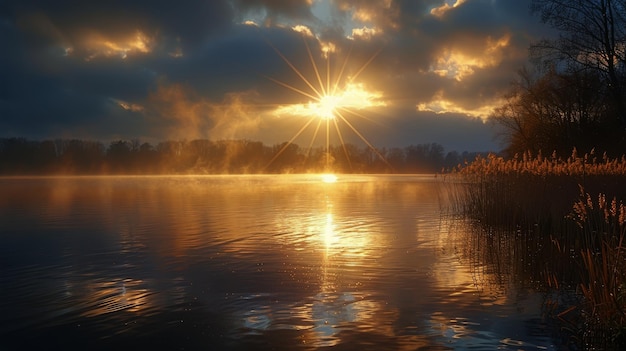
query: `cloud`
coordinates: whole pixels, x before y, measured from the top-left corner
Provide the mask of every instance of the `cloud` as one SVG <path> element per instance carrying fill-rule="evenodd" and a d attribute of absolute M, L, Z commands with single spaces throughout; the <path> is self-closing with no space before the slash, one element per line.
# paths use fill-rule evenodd
<path fill-rule="evenodd" d="M 352 31 L 351 35 L 349 38 L 353 39 L 356 38 L 364 40 L 369 40 L 373 38 L 374 36 L 382 34 L 380 29 L 375 28 L 370 28 L 366 26 L 364 26 L 360 28 L 353 28 Z"/>
<path fill-rule="evenodd" d="M 0 40 L 4 45 L 0 61 L 0 136 L 23 136 L 35 138 L 66 136 L 105 139 L 118 138 L 246 138 L 270 142 L 287 141 L 299 127 L 303 117 L 273 116 L 276 107 L 306 106 L 314 100 L 298 91 L 312 92 L 309 84 L 317 87 L 329 79 L 340 87 L 361 86 L 363 91 L 375 92 L 387 106 L 373 106 L 361 112 L 372 119 L 359 121 L 372 139 L 385 145 L 429 141 L 423 130 L 441 138 L 440 142 L 466 140 L 469 145 L 478 145 L 470 136 L 460 139 L 446 123 L 458 126 L 469 123 L 466 130 L 487 145 L 494 145 L 486 136 L 489 128 L 480 120 L 497 104 L 519 68 L 526 63 L 528 45 L 547 31 L 527 12 L 528 1 L 480 0 L 451 1 L 447 0 L 404 1 L 394 0 L 223 0 L 207 1 L 181 0 L 173 4 L 142 0 L 86 2 L 77 7 L 75 1 L 9 0 L 0 5 Z M 387 134 L 368 125 L 386 125 Z"/>
<path fill-rule="evenodd" d="M 453 10 L 467 1 L 468 0 L 457 0 L 452 4 L 446 2 L 440 6 L 432 8 L 430 11 L 431 14 L 437 17 L 443 17 L 449 12 Z"/>

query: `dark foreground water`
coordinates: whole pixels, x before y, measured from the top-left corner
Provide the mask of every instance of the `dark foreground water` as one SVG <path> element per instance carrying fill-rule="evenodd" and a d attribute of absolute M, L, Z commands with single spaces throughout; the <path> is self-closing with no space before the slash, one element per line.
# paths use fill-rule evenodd
<path fill-rule="evenodd" d="M 49 350 L 126 349 L 168 350 L 263 349 L 355 349 L 359 350 L 472 349 L 550 350 L 558 348 L 548 319 L 542 315 L 543 296 L 517 275 L 505 258 L 494 257 L 459 221 L 441 215 L 439 181 L 431 176 L 340 176 L 336 183 L 324 183 L 318 175 L 283 176 L 0 178 L 0 350 L 45 349 Z"/>

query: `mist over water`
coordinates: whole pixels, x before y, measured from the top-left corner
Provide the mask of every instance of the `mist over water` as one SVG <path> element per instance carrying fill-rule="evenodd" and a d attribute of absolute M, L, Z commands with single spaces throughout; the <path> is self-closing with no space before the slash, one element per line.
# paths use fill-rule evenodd
<path fill-rule="evenodd" d="M 381 176 L 339 175 L 336 182 L 324 182 L 319 175 L 263 176 L 87 177 L 0 178 L 0 257 L 2 267 L 0 301 L 0 349 L 15 350 L 45 346 L 49 349 L 133 349 L 316 349 L 334 346 L 344 349 L 558 349 L 542 310 L 542 294 L 523 282 L 504 261 L 495 266 L 462 220 L 442 215 L 443 201 L 440 180 L 431 176 Z"/>

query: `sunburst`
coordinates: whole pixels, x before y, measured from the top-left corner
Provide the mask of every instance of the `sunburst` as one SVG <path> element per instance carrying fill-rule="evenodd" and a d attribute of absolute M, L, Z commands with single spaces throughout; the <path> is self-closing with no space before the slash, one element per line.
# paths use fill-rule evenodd
<path fill-rule="evenodd" d="M 335 131 L 350 167 L 352 167 L 340 125 L 346 127 L 365 143 L 387 166 L 391 167 L 382 154 L 372 144 L 355 126 L 348 118 L 353 117 L 369 119 L 358 111 L 364 108 L 384 105 L 381 99 L 381 94 L 368 92 L 362 83 L 357 83 L 356 79 L 375 58 L 381 50 L 376 51 L 352 76 L 346 78 L 344 76 L 346 68 L 349 62 L 351 50 L 347 54 L 337 73 L 331 79 L 331 50 L 326 50 L 323 55 L 326 64 L 325 72 L 321 72 L 312 53 L 305 36 L 303 34 L 303 40 L 313 73 L 314 77 L 307 77 L 279 50 L 273 44 L 267 42 L 281 58 L 307 87 L 306 91 L 271 77 L 266 78 L 285 88 L 295 92 L 309 99 L 307 103 L 281 106 L 277 109 L 277 113 L 308 117 L 301 127 L 294 135 L 274 156 L 269 162 L 268 166 L 275 160 L 307 129 L 313 128 L 313 135 L 308 148 L 307 155 L 308 155 L 323 125 L 325 127 L 326 147 L 326 171 L 330 171 L 330 150 L 331 128 Z M 344 77 L 347 82 L 342 86 L 341 84 Z"/>

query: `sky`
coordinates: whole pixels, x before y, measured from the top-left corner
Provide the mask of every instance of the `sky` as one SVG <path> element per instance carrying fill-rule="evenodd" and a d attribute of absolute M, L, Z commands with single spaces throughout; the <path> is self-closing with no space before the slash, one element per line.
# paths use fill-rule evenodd
<path fill-rule="evenodd" d="M 529 10 L 529 0 L 180 0 L 173 2 L 146 0 L 83 1 L 79 0 L 4 0 L 0 5 L 0 78 L 0 137 L 23 137 L 36 140 L 59 138 L 108 141 L 124 139 L 155 143 L 166 140 L 225 139 L 246 139 L 271 145 L 291 140 L 300 146 L 347 143 L 384 148 L 439 142 L 448 151 L 496 151 L 502 148 L 497 126 L 488 119 L 491 111 L 500 104 L 520 68 L 528 64 L 528 47 L 549 32 Z"/>

